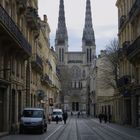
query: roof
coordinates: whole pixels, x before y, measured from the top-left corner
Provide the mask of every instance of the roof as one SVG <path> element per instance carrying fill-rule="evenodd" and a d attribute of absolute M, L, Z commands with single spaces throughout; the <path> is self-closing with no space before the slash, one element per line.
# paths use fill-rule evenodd
<path fill-rule="evenodd" d="M 42 108 L 24 108 L 24 110 L 45 110 Z"/>

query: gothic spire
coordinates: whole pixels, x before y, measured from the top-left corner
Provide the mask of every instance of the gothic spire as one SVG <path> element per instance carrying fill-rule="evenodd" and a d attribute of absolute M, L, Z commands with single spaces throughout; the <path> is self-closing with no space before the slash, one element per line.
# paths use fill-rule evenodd
<path fill-rule="evenodd" d="M 83 30 L 83 34 L 82 41 L 84 47 L 85 45 L 88 46 L 94 46 L 95 45 L 95 41 L 94 32 L 92 25 L 92 20 L 91 7 L 90 0 L 87 0 L 86 3 L 86 10 L 85 21 L 85 25 Z"/>
<path fill-rule="evenodd" d="M 68 41 L 67 28 L 65 22 L 65 16 L 64 5 L 64 1 L 62 0 L 60 0 L 59 10 L 58 25 L 56 33 L 55 44 L 58 45 L 67 45 Z"/>

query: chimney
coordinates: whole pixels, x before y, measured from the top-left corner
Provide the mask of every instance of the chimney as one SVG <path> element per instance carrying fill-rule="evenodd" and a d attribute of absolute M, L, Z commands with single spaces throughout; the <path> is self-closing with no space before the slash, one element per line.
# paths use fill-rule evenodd
<path fill-rule="evenodd" d="M 44 15 L 44 22 L 48 23 L 47 22 L 48 18 L 47 20 L 47 15 Z"/>

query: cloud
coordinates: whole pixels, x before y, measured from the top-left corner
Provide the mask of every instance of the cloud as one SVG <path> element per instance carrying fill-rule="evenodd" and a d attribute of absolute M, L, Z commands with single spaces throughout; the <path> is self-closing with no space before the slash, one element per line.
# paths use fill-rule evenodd
<path fill-rule="evenodd" d="M 94 31 L 95 31 L 96 44 L 97 52 L 98 53 L 100 49 L 102 49 L 107 45 L 108 41 L 112 39 L 117 36 L 117 21 L 118 23 L 117 16 L 117 9 L 115 5 L 116 1 L 117 0 L 105 0 L 107 1 L 99 0 L 91 0 L 92 15 Z M 85 20 L 85 12 L 86 0 L 64 0 L 65 8 L 66 25 L 67 27 L 69 39 L 69 50 L 72 51 L 81 50 L 82 40 L 82 36 Z M 41 15 L 45 14 L 47 15 L 49 24 L 51 29 L 50 40 L 51 38 L 51 45 L 55 46 L 54 45 L 55 34 L 58 22 L 59 4 L 59 0 L 39 0 L 39 14 L 42 18 L 43 16 Z"/>
<path fill-rule="evenodd" d="M 101 26 L 96 26 L 95 29 L 95 33 L 96 39 L 107 38 L 109 38 L 117 35 L 117 25 L 109 25 L 103 26 L 105 25 Z"/>

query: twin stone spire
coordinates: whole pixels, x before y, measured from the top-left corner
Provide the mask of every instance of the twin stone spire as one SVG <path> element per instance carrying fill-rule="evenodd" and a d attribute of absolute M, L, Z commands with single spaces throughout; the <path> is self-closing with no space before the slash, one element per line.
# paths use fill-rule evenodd
<path fill-rule="evenodd" d="M 85 25 L 83 30 L 82 45 L 83 46 L 95 46 L 95 41 L 94 32 L 92 24 L 92 18 L 91 7 L 90 0 L 86 0 L 86 6 L 85 21 Z M 68 44 L 68 36 L 67 29 L 65 21 L 65 17 L 64 4 L 64 0 L 60 0 L 59 10 L 58 25 L 56 33 L 55 43 L 56 47 L 58 45 L 63 45 L 67 46 Z"/>

